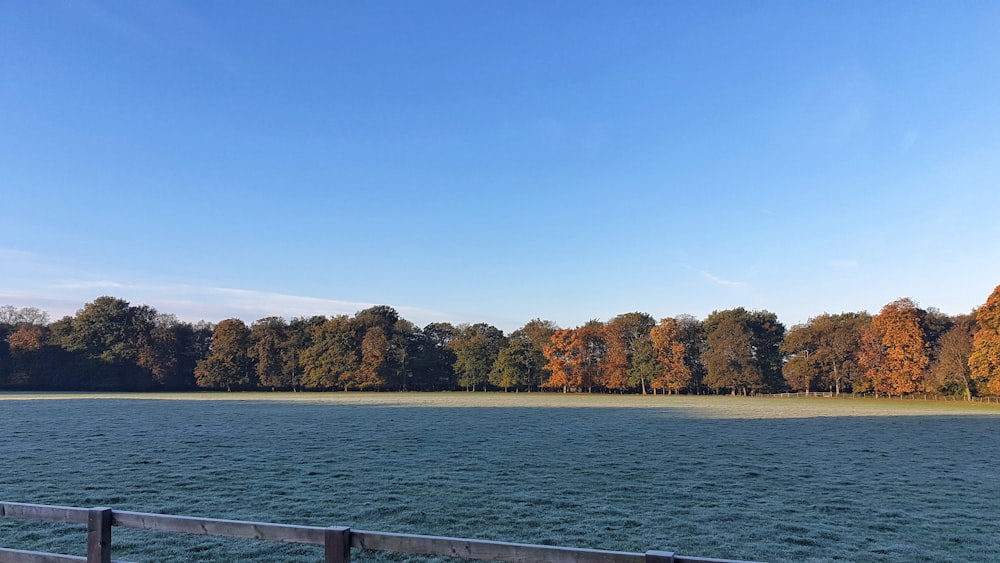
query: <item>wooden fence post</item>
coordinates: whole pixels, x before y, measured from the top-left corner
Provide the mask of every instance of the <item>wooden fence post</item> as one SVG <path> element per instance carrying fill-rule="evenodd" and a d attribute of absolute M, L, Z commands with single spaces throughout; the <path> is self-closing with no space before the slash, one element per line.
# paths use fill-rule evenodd
<path fill-rule="evenodd" d="M 111 563 L 112 510 L 106 507 L 96 507 L 89 510 L 88 517 L 87 563 Z"/>
<path fill-rule="evenodd" d="M 674 552 L 656 551 L 647 551 L 645 554 L 645 563 L 674 563 Z"/>
<path fill-rule="evenodd" d="M 325 530 L 324 537 L 325 563 L 350 563 L 350 536 L 351 532 L 349 527 L 330 527 Z"/>

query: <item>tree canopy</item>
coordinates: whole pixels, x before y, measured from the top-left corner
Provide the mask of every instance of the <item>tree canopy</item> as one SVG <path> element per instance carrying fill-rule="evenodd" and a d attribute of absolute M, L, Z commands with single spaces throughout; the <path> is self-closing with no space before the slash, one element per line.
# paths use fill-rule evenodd
<path fill-rule="evenodd" d="M 647 313 L 631 312 L 566 328 L 536 317 L 508 335 L 489 323 L 463 324 L 431 323 L 421 329 L 383 304 L 347 315 L 294 318 L 264 317 L 248 326 L 242 319 L 224 319 L 217 324 L 184 322 L 144 305 L 133 305 L 120 298 L 101 296 L 72 315 L 50 322 L 47 313 L 32 307 L 0 306 L 0 389 L 108 389 L 137 390 L 173 389 L 270 390 L 490 390 L 638 393 L 709 393 L 752 394 L 785 391 L 866 392 L 884 395 L 939 393 L 967 397 L 1000 393 L 1000 286 L 974 314 L 950 316 L 933 309 L 923 310 L 907 297 L 886 305 L 874 318 L 864 312 L 819 315 L 786 331 L 774 313 L 737 308 L 713 312 L 703 322 L 687 314 L 655 321 Z"/>

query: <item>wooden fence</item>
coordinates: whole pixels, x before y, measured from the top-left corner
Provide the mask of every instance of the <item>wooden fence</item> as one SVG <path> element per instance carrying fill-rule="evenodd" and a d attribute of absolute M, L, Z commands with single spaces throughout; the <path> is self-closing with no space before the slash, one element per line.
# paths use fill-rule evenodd
<path fill-rule="evenodd" d="M 590 563 L 747 563 L 733 560 L 680 556 L 666 551 L 650 551 L 638 553 L 582 549 L 456 538 L 353 530 L 347 527 L 318 527 L 191 517 L 112 510 L 104 507 L 84 508 L 5 502 L 0 502 L 0 517 L 4 517 L 86 525 L 88 529 L 86 557 L 0 548 L 0 563 L 61 563 L 68 562 L 111 563 L 112 526 L 172 533 L 181 533 L 309 544 L 323 547 L 326 563 L 349 563 L 352 549 L 393 552 L 415 555 L 452 557 L 460 559 L 523 562 Z"/>
<path fill-rule="evenodd" d="M 804 392 L 790 392 L 770 394 L 756 394 L 752 397 L 763 398 L 841 398 L 847 399 L 854 398 L 874 398 L 882 400 L 942 401 L 973 403 L 1000 404 L 1000 396 L 986 396 L 966 398 L 962 396 L 952 396 L 929 393 L 919 393 L 890 396 L 884 394 L 864 393 L 843 393 L 838 395 L 829 391 L 813 391 L 808 393 Z"/>

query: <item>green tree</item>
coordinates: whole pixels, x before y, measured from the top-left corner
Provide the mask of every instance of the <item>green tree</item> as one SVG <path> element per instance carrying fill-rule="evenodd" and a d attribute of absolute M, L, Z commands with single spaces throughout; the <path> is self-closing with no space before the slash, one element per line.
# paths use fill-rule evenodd
<path fill-rule="evenodd" d="M 537 318 L 530 321 L 509 335 L 511 339 L 526 338 L 532 343 L 532 364 L 542 367 L 533 372 L 532 379 L 526 383 L 531 388 L 540 388 L 549 378 L 551 374 L 545 367 L 547 360 L 544 353 L 544 348 L 550 343 L 552 336 L 558 327 L 554 322 Z"/>
<path fill-rule="evenodd" d="M 542 370 L 544 359 L 540 362 L 533 342 L 525 335 L 512 336 L 505 347 L 501 349 L 489 375 L 489 383 L 506 391 L 512 387 L 517 388 L 531 385 L 533 381 L 537 381 Z"/>
<path fill-rule="evenodd" d="M 953 320 L 951 328 L 940 337 L 931 365 L 928 386 L 940 392 L 951 395 L 960 394 L 970 401 L 976 388 L 969 362 L 973 349 L 974 335 L 976 331 L 976 322 L 974 314 L 956 316 Z"/>
<path fill-rule="evenodd" d="M 637 341 L 633 346 L 628 375 L 631 388 L 641 386 L 644 395 L 648 386 L 654 395 L 658 389 L 665 393 L 665 388 L 662 384 L 662 377 L 664 373 L 664 366 L 660 359 L 651 337 L 647 337 Z"/>
<path fill-rule="evenodd" d="M 66 329 L 53 334 L 55 342 L 71 353 L 79 355 L 86 365 L 84 377 L 88 378 L 90 387 L 117 389 L 149 387 L 152 383 L 151 369 L 158 358 L 152 348 L 154 344 L 152 335 L 157 315 L 156 309 L 146 306 L 132 306 L 125 300 L 108 296 L 102 296 L 87 304 L 72 317 Z"/>
<path fill-rule="evenodd" d="M 702 321 L 690 315 L 678 315 L 675 319 L 677 320 L 679 332 L 679 341 L 683 344 L 685 352 L 685 362 L 691 374 L 691 379 L 688 388 L 691 392 L 700 393 L 705 389 L 703 383 L 706 373 L 706 369 L 703 362 L 702 355 L 707 346 L 706 337 Z"/>
<path fill-rule="evenodd" d="M 302 386 L 309 389 L 328 389 L 339 386 L 346 391 L 355 383 L 356 373 L 361 363 L 355 340 L 355 328 L 347 316 L 340 315 L 329 319 L 311 330 L 311 345 L 303 351 L 300 358 L 303 372 L 302 379 Z"/>
<path fill-rule="evenodd" d="M 196 384 L 193 375 L 197 359 L 201 359 L 196 350 L 194 329 L 189 323 L 181 322 L 173 314 L 156 314 L 143 346 L 139 349 L 137 364 L 151 374 L 153 383 L 161 388 L 176 389 L 191 388 Z"/>
<path fill-rule="evenodd" d="M 457 379 L 454 366 L 457 359 L 451 344 L 457 333 L 456 328 L 449 323 L 430 323 L 420 331 L 416 350 L 414 354 L 413 382 L 414 388 L 424 390 L 449 390 L 457 388 Z"/>
<path fill-rule="evenodd" d="M 482 386 L 485 391 L 492 370 L 500 351 L 505 345 L 506 340 L 501 330 L 485 323 L 480 323 L 472 325 L 460 325 L 456 335 L 450 343 L 456 357 L 454 368 L 458 378 L 458 384 L 468 390 L 474 390 L 478 386 Z"/>
<path fill-rule="evenodd" d="M 207 358 L 198 362 L 195 371 L 195 378 L 200 387 L 231 390 L 236 389 L 246 389 L 252 386 L 253 379 L 253 367 L 248 355 L 250 336 L 250 330 L 241 319 L 227 319 L 220 322 L 216 327 L 212 337 L 210 352 Z"/>
<path fill-rule="evenodd" d="M 292 376 L 293 372 L 289 370 L 289 364 L 286 360 L 288 353 L 286 349 L 289 345 L 288 325 L 283 318 L 273 316 L 257 320 L 251 325 L 248 355 L 253 362 L 257 383 L 262 387 L 271 389 L 292 387 Z"/>
<path fill-rule="evenodd" d="M 824 314 L 810 319 L 808 323 L 794 327 L 786 333 L 780 348 L 787 358 L 782 370 L 785 379 L 791 388 L 798 391 L 829 390 L 839 395 L 842 389 L 858 379 L 861 373 L 857 361 L 857 354 L 860 347 L 862 330 L 870 323 L 870 315 L 863 313 Z"/>
<path fill-rule="evenodd" d="M 106 296 L 102 296 L 87 304 L 72 318 L 70 330 L 62 340 L 63 347 L 72 352 L 82 352 L 89 358 L 111 363 L 134 361 L 137 348 L 136 340 L 129 330 L 133 327 L 132 318 L 133 312 L 129 303 L 125 300 Z"/>
<path fill-rule="evenodd" d="M 705 383 L 715 391 L 729 389 L 732 394 L 745 394 L 765 390 L 776 390 L 784 387 L 781 371 L 782 358 L 779 347 L 784 335 L 784 326 L 778 322 L 776 315 L 767 311 L 748 311 L 742 308 L 721 311 L 715 311 L 707 317 L 703 324 L 706 336 L 706 348 L 702 355 L 706 370 Z"/>
<path fill-rule="evenodd" d="M 577 328 L 572 331 L 572 344 L 575 350 L 576 363 L 571 372 L 572 376 L 570 387 L 591 392 L 595 386 L 606 386 L 608 379 L 604 372 L 605 358 L 608 352 L 607 338 L 604 325 L 598 320 L 594 319 Z"/>

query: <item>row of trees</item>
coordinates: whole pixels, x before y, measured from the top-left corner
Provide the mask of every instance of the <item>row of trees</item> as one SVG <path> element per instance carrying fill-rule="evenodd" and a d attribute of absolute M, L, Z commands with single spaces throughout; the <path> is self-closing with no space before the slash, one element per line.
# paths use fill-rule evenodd
<path fill-rule="evenodd" d="M 0 388 L 98 389 L 443 390 L 453 389 L 552 390 L 567 392 L 716 393 L 749 394 L 787 390 L 805 391 L 862 392 L 889 395 L 940 393 L 966 396 L 1000 393 L 1000 286 L 974 314 L 948 316 L 903 298 L 887 305 L 874 317 L 866 313 L 824 314 L 786 330 L 773 313 L 739 308 L 714 312 L 702 321 L 686 315 L 658 320 L 645 313 L 625 313 L 606 322 L 592 321 L 575 328 L 560 328 L 550 321 L 535 319 L 508 335 L 490 324 L 433 323 L 421 328 L 400 317 L 392 307 L 375 306 L 350 316 L 260 319 L 249 326 L 239 319 L 193 324 L 114 297 L 99 297 L 72 316 L 53 322 L 37 308 L 0 307 Z"/>

